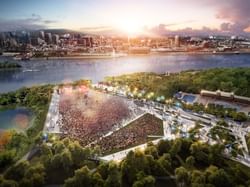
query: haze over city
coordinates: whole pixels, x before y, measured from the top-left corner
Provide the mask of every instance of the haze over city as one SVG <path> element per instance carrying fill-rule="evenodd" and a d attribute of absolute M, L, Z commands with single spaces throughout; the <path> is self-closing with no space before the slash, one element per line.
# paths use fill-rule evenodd
<path fill-rule="evenodd" d="M 39 1 L 28 0 L 24 1 L 15 0 L 1 1 L 0 12 L 0 31 L 9 31 L 25 29 L 61 28 L 94 33 L 117 33 L 117 30 L 126 34 L 141 34 L 170 33 L 174 32 L 178 33 L 197 34 L 217 33 L 218 34 L 249 34 L 250 30 L 250 2 L 247 0 L 223 0 L 219 1 L 215 0 L 205 0 L 201 1 L 197 0 L 174 0 L 157 0 L 153 1 L 143 0 L 129 0 L 125 1 L 109 0 L 98 0 L 94 1 L 88 0 L 75 0 L 71 1 L 65 0 L 55 0 L 51 1 L 47 0 Z"/>

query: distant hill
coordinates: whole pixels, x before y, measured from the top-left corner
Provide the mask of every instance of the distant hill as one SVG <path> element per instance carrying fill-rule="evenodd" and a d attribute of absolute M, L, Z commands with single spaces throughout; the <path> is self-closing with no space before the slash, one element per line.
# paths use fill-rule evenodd
<path fill-rule="evenodd" d="M 43 31 L 47 33 L 58 34 L 64 34 L 68 33 L 73 34 L 79 34 L 77 33 L 81 34 L 84 34 L 84 32 L 71 30 L 67 29 L 44 29 Z"/>

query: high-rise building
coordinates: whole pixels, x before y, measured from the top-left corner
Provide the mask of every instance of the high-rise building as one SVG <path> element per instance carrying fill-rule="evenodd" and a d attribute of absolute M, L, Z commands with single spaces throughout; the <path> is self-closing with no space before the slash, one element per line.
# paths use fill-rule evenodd
<path fill-rule="evenodd" d="M 37 38 L 33 37 L 35 38 L 31 38 L 31 45 L 35 46 L 39 45 L 44 44 L 44 40 L 40 39 L 39 37 Z"/>
<path fill-rule="evenodd" d="M 40 31 L 39 33 L 39 37 L 43 40 L 45 40 L 45 35 L 44 31 Z"/>
<path fill-rule="evenodd" d="M 87 37 L 86 38 L 86 45 L 89 47 L 93 47 L 93 38 L 89 36 Z"/>
<path fill-rule="evenodd" d="M 56 45 L 59 44 L 59 35 L 55 34 L 53 34 L 52 39 L 52 43 Z"/>
<path fill-rule="evenodd" d="M 24 31 L 20 32 L 18 32 L 17 35 L 17 42 L 21 44 L 30 44 L 31 43 L 31 39 L 30 32 Z"/>
<path fill-rule="evenodd" d="M 10 48 L 11 47 L 17 47 L 18 45 L 18 44 L 15 38 L 11 38 L 9 41 Z"/>
<path fill-rule="evenodd" d="M 180 39 L 178 35 L 176 35 L 175 37 L 175 41 L 174 44 L 175 42 L 175 47 L 180 47 Z"/>
<path fill-rule="evenodd" d="M 5 43 L 5 38 L 6 38 L 4 33 L 0 33 L 0 47 L 4 47 Z"/>
<path fill-rule="evenodd" d="M 45 42 L 48 44 L 52 44 L 52 34 L 50 33 L 46 33 L 45 36 Z"/>

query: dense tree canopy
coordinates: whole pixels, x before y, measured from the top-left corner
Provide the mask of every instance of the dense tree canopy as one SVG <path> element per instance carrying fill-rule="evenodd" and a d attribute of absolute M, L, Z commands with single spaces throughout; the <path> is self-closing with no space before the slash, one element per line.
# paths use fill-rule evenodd
<path fill-rule="evenodd" d="M 113 162 L 100 162 L 99 164 L 89 160 L 89 158 L 93 158 L 96 153 L 89 149 L 81 147 L 78 142 L 73 142 L 67 138 L 66 139 L 53 141 L 51 146 L 44 144 L 41 145 L 41 153 L 32 163 L 25 161 L 19 162 L 7 169 L 3 176 L 0 176 L 0 186 L 41 186 L 45 184 L 60 184 L 64 183 L 64 187 L 78 186 L 101 187 L 131 187 L 129 186 L 138 187 L 147 186 L 149 187 L 158 186 L 157 180 L 163 180 L 165 183 L 170 181 L 179 186 L 232 186 L 241 185 L 246 186 L 250 184 L 250 169 L 233 161 L 225 159 L 222 155 L 223 146 L 215 145 L 211 146 L 207 144 L 193 141 L 189 139 L 163 140 L 156 145 L 149 143 L 145 151 L 138 150 L 129 152 L 125 159 L 119 163 Z"/>
<path fill-rule="evenodd" d="M 136 73 L 128 75 L 124 75 L 116 77 L 110 77 L 106 78 L 107 82 L 113 85 L 127 85 L 132 89 L 136 87 L 140 90 L 152 91 L 156 93 L 155 97 L 163 95 L 166 97 L 172 97 L 176 92 L 180 91 L 194 93 L 199 93 L 203 89 L 214 91 L 219 89 L 220 90 L 228 92 L 234 92 L 235 94 L 250 97 L 250 68 L 218 68 L 214 69 L 205 70 L 197 71 L 186 71 L 178 73 L 173 73 L 169 75 L 158 75 L 154 73 Z"/>
<path fill-rule="evenodd" d="M 12 62 L 13 63 L 11 63 L 7 61 L 3 62 L 0 62 L 0 70 L 3 69 L 8 69 L 17 68 L 21 68 L 22 66 L 20 64 Z"/>
<path fill-rule="evenodd" d="M 50 99 L 51 99 L 51 95 L 53 90 L 51 85 L 47 85 L 45 86 L 40 86 L 28 88 L 23 88 L 14 92 L 4 93 L 6 94 L 0 94 L 0 108 L 16 107 L 20 106 L 29 108 L 34 114 L 35 118 L 31 126 L 24 132 L 18 132 L 14 131 L 10 132 L 4 132 L 0 139 L 0 149 L 2 149 L 0 156 L 0 161 L 1 169 L 3 169 L 14 162 L 21 158 L 31 147 L 35 140 L 39 139 L 39 134 L 43 127 L 46 117 Z"/>

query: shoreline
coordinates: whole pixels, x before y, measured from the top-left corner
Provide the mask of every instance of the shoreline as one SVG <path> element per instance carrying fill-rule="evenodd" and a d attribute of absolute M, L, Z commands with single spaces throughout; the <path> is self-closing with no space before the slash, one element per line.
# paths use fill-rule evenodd
<path fill-rule="evenodd" d="M 85 59 L 112 59 L 124 57 L 126 56 L 110 56 L 106 55 L 108 56 L 103 55 L 105 56 L 101 56 L 95 55 L 97 56 L 90 56 L 92 55 L 88 56 L 87 55 L 85 56 L 73 56 L 57 57 L 33 57 L 29 59 L 32 60 L 70 60 Z"/>
<path fill-rule="evenodd" d="M 87 59 L 112 59 L 128 57 L 133 57 L 148 56 L 148 57 L 156 55 L 160 56 L 175 55 L 242 55 L 242 54 L 246 55 L 250 55 L 250 51 L 248 52 L 215 52 L 217 53 L 209 52 L 153 52 L 146 54 L 128 54 L 125 56 L 119 56 L 97 55 L 75 56 L 56 57 L 34 57 L 33 57 L 29 60 L 70 60 Z"/>
<path fill-rule="evenodd" d="M 97 54 L 90 54 L 74 56 L 68 56 L 58 57 L 54 56 L 48 57 L 33 57 L 26 60 L 69 60 L 88 59 L 113 59 L 127 57 L 133 57 L 148 56 L 148 57 L 156 55 L 162 56 L 173 55 L 250 55 L 250 51 L 236 51 L 222 52 L 202 51 L 189 52 L 185 51 L 169 51 L 155 52 L 156 51 L 148 53 L 142 54 L 129 54 L 131 53 L 126 54 L 118 55 L 120 54 L 113 56 L 114 55 L 104 54 L 99 55 Z M 21 58 L 17 58 L 13 56 L 12 56 L 14 61 L 15 60 L 17 61 L 21 60 Z M 5 56 L 4 54 L 0 56 L 7 57 L 11 57 L 9 56 Z"/>
<path fill-rule="evenodd" d="M 169 54 L 174 55 L 174 54 L 191 55 L 237 55 L 246 54 L 250 54 L 250 51 L 234 51 L 224 52 L 220 52 L 204 51 L 197 51 L 193 52 L 181 51 L 167 51 L 165 52 L 151 52 L 150 54 L 164 55 Z"/>

